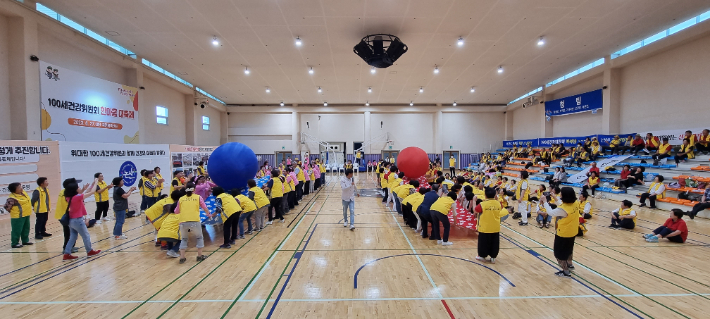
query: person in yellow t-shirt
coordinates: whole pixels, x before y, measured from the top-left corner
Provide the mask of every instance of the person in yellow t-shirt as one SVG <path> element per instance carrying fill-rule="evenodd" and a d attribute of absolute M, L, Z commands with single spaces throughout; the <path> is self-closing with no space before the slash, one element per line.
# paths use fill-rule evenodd
<path fill-rule="evenodd" d="M 109 191 L 113 186 L 113 184 L 107 184 L 102 173 L 99 172 L 94 174 L 96 191 L 94 195 L 96 206 L 95 216 L 96 224 L 101 224 L 102 215 L 104 221 L 110 220 L 107 215 L 110 206 L 109 203 Z"/>
<path fill-rule="evenodd" d="M 449 166 L 450 174 L 452 178 L 455 176 L 456 176 L 456 160 L 454 156 L 452 154 L 449 159 Z"/>
<path fill-rule="evenodd" d="M 554 274 L 560 277 L 571 277 L 570 271 L 574 270 L 573 257 L 574 242 L 579 230 L 579 203 L 577 200 L 574 189 L 570 187 L 563 187 L 561 190 L 561 199 L 562 203 L 553 210 L 547 202 L 546 196 L 540 199 L 544 206 L 549 216 L 558 217 L 555 237 L 553 251 L 558 263 L 562 270 Z"/>
<path fill-rule="evenodd" d="M 664 137 L 661 144 L 659 145 L 657 153 L 656 153 L 652 155 L 653 162 L 654 160 L 653 165 L 659 165 L 660 160 L 671 157 L 671 153 L 673 149 L 673 148 L 669 143 L 669 139 Z"/>
<path fill-rule="evenodd" d="M 214 217 L 209 211 L 201 196 L 194 193 L 195 185 L 193 182 L 188 182 L 185 189 L 186 195 L 180 198 L 174 212 L 180 216 L 180 230 L 181 237 L 180 248 L 180 259 L 179 263 L 182 264 L 186 262 L 185 252 L 188 245 L 188 234 L 193 233 L 197 241 L 196 247 L 198 252 L 197 258 L 197 262 L 201 262 L 208 257 L 203 254 L 204 240 L 201 224 L 200 215 L 200 207 L 206 212 L 209 217 Z"/>
<path fill-rule="evenodd" d="M 449 193 L 445 196 L 440 197 L 435 203 L 431 205 L 430 212 L 434 221 L 434 226 L 438 228 L 438 223 L 442 223 L 444 228 L 442 239 L 443 240 L 438 243 L 444 246 L 452 245 L 453 243 L 449 241 L 450 223 L 448 216 L 452 211 L 455 216 L 456 208 L 457 193 L 460 189 L 460 185 L 455 185 Z"/>
<path fill-rule="evenodd" d="M 223 243 L 219 248 L 229 249 L 235 242 L 238 237 L 238 223 L 242 209 L 241 207 L 234 197 L 224 191 L 222 187 L 217 186 L 213 188 L 212 193 L 216 198 L 215 202 L 216 212 L 220 213 L 224 225 L 223 238 Z"/>
<path fill-rule="evenodd" d="M 24 190 L 20 183 L 11 183 L 7 186 L 10 193 L 4 208 L 10 212 L 11 236 L 11 247 L 14 248 L 22 248 L 21 247 L 34 244 L 29 240 L 30 226 L 30 218 L 32 211 L 31 199 Z M 21 238 L 22 243 L 19 242 Z"/>
<path fill-rule="evenodd" d="M 496 191 L 488 187 L 485 191 L 485 200 L 479 203 L 474 210 L 478 214 L 478 254 L 475 258 L 480 261 L 486 260 L 490 255 L 490 262 L 494 264 L 499 252 L 500 232 L 500 223 L 509 216 L 507 210 L 503 209 L 501 203 L 495 199 Z M 475 195 L 472 201 L 475 202 L 479 199 Z"/>
<path fill-rule="evenodd" d="M 49 185 L 48 179 L 45 177 L 39 177 L 36 182 L 38 186 L 32 193 L 32 199 L 31 199 L 36 218 L 35 231 L 35 239 L 39 240 L 53 235 L 46 232 L 46 225 L 50 209 L 50 196 L 47 189 Z"/>

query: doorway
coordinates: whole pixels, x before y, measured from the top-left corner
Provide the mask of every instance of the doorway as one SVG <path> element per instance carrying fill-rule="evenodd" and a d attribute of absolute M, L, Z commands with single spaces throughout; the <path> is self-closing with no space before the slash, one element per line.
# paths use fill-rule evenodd
<path fill-rule="evenodd" d="M 460 168 L 460 162 L 459 151 L 444 151 L 443 154 L 442 162 L 444 170 L 445 169 L 449 169 L 450 167 L 450 160 L 451 156 L 453 156 L 455 160 L 454 168 Z"/>
<path fill-rule="evenodd" d="M 274 167 L 275 166 L 281 165 L 282 161 L 286 161 L 290 156 L 293 161 L 292 153 L 290 152 L 276 152 L 276 163 L 274 163 Z"/>
<path fill-rule="evenodd" d="M 382 160 L 386 160 L 388 158 L 390 159 L 390 163 L 395 163 L 399 153 L 399 151 L 392 151 L 388 150 L 386 151 L 382 151 Z M 394 160 L 391 159 L 394 158 Z"/>

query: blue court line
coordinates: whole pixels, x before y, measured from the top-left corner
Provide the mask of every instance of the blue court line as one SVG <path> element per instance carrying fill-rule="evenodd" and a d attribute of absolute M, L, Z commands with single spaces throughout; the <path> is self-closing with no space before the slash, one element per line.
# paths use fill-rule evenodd
<path fill-rule="evenodd" d="M 31 282 L 46 276 L 50 276 L 42 280 L 37 281 L 23 288 L 2 296 L 0 299 L 4 299 L 10 296 L 50 279 L 68 271 L 96 260 L 100 258 L 117 252 L 121 250 L 141 245 L 152 241 L 152 238 L 150 241 L 142 242 L 138 244 L 130 246 L 125 247 L 117 251 L 108 252 L 94 257 L 88 257 L 80 262 L 67 265 L 67 267 L 56 269 L 59 270 L 64 270 L 57 273 L 48 273 L 42 276 L 35 278 L 30 281 L 25 282 L 6 289 L 0 292 L 0 294 L 9 292 L 11 290 L 27 284 Z M 148 233 L 136 238 L 130 241 L 136 240 L 151 234 L 152 233 Z M 108 249 L 112 249 L 121 245 L 119 245 Z M 123 244 L 127 244 L 127 242 Z"/>
<path fill-rule="evenodd" d="M 296 260 L 284 283 L 267 316 L 267 319 L 271 318 L 291 278 L 293 274 L 301 259 L 302 255 L 309 243 L 318 225 L 319 224 L 315 224 L 306 242 L 300 252 L 295 253 L 292 259 Z"/>
<path fill-rule="evenodd" d="M 464 261 L 481 266 L 495 273 L 509 283 L 512 287 L 516 287 L 510 280 L 497 271 L 487 266 L 477 262 L 472 261 L 467 259 L 450 256 L 443 255 L 433 254 L 411 253 L 413 254 L 403 254 L 387 256 L 383 257 L 370 261 L 359 267 L 354 276 L 354 289 L 358 288 L 357 284 L 357 280 L 359 272 L 366 266 L 371 264 L 377 261 L 390 258 L 404 256 L 430 256 L 450 258 Z M 439 297 L 435 299 L 440 299 Z"/>
<path fill-rule="evenodd" d="M 32 266 L 60 256 L 64 256 L 61 254 L 36 262 L 28 265 L 9 272 L 0 275 L 0 277 L 13 273 Z M 113 235 L 106 238 L 91 243 L 93 244 L 109 239 L 114 236 Z M 128 232 L 144 226 L 147 224 L 143 224 L 143 225 L 128 230 L 125 232 Z M 54 238 L 58 238 L 58 235 L 57 237 Z"/>
<path fill-rule="evenodd" d="M 617 302 L 609 297 L 594 289 L 585 283 L 582 282 L 573 276 L 571 279 L 579 283 L 590 290 L 599 295 L 630 313 L 639 318 L 645 318 L 640 315 Z M 538 254 L 530 254 L 539 260 L 552 267 L 558 270 L 557 266 L 544 259 Z M 501 234 L 501 237 L 507 240 L 516 246 L 520 248 L 529 253 L 531 253 L 517 243 L 511 240 L 506 236 Z"/>

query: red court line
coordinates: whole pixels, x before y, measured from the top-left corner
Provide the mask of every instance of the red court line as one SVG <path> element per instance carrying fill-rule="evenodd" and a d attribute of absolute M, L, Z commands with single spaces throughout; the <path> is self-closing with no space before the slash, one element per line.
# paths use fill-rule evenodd
<path fill-rule="evenodd" d="M 441 301 L 443 304 L 451 319 L 455 319 L 455 318 L 452 312 L 445 301 L 445 300 L 442 299 Z"/>

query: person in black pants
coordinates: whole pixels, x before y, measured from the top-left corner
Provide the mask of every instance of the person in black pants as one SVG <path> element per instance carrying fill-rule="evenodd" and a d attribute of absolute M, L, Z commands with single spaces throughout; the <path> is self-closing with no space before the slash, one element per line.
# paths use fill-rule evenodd
<path fill-rule="evenodd" d="M 449 234 L 451 225 L 448 216 L 456 204 L 457 194 L 461 188 L 459 184 L 452 186 L 452 190 L 445 196 L 443 196 L 434 203 L 430 209 L 430 212 L 434 221 L 434 225 L 437 227 L 440 222 L 443 226 L 444 230 L 442 236 L 441 235 L 442 240 L 437 242 L 440 244 L 445 246 L 453 244 L 449 240 Z M 444 208 L 440 206 L 445 205 Z"/>
<path fill-rule="evenodd" d="M 212 193 L 216 198 L 215 205 L 216 203 L 216 212 L 222 213 L 223 227 L 223 235 L 224 243 L 219 248 L 231 248 L 231 246 L 238 237 L 238 223 L 241 212 L 241 207 L 231 195 L 226 193 L 222 187 L 217 186 L 212 189 Z M 238 211 L 229 211 L 230 208 Z"/>
<path fill-rule="evenodd" d="M 439 188 L 439 184 L 431 184 L 431 189 L 427 191 L 426 189 L 420 187 L 420 193 L 424 194 L 424 199 L 416 211 L 419 215 L 422 222 L 422 237 L 425 238 L 429 237 L 430 240 L 440 240 L 439 234 L 438 223 L 435 223 L 431 215 L 430 210 L 431 205 L 439 198 L 438 193 Z M 431 234 L 427 237 L 428 231 L 428 227 L 427 223 L 431 223 L 432 227 Z"/>
<path fill-rule="evenodd" d="M 387 185 L 385 184 L 380 186 L 382 186 L 382 188 L 381 189 L 384 195 L 383 194 L 383 198 L 382 203 L 386 203 L 388 199 L 388 192 Z M 383 167 L 381 167 L 379 173 L 380 175 L 384 175 L 385 174 L 384 172 L 385 168 Z"/>
<path fill-rule="evenodd" d="M 46 177 L 40 177 L 36 180 L 38 187 L 33 191 L 31 201 L 36 218 L 35 231 L 35 239 L 42 239 L 53 235 L 46 232 L 46 225 L 50 208 L 49 206 L 50 198 L 47 189 L 49 184 Z"/>
<path fill-rule="evenodd" d="M 634 210 L 630 210 L 633 204 L 630 200 L 623 200 L 622 203 L 621 208 L 617 209 L 612 212 L 613 214 L 609 228 L 613 228 L 617 229 L 621 228 L 628 229 L 635 229 L 635 221 L 636 213 Z"/>
<path fill-rule="evenodd" d="M 699 212 L 705 209 L 710 208 L 710 188 L 707 188 L 704 193 L 703 197 L 701 198 L 700 202 L 694 205 L 692 210 L 688 212 L 686 212 L 686 215 L 689 215 L 690 219 L 694 219 L 694 218 L 697 214 Z"/>
<path fill-rule="evenodd" d="M 67 206 L 65 208 L 65 213 L 68 213 L 69 208 L 68 203 L 64 197 L 63 194 L 68 185 L 73 184 L 78 184 L 79 182 L 74 178 L 70 178 L 63 181 L 62 185 L 63 189 L 60 192 L 58 200 L 65 202 Z M 64 224 L 60 222 L 61 226 L 62 224 L 64 238 L 62 251 L 64 251 L 67 245 L 68 241 L 70 237 L 70 229 L 68 224 Z M 78 247 L 72 247 L 72 253 L 78 252 Z M 58 201 L 57 205 L 59 208 L 59 203 Z"/>

